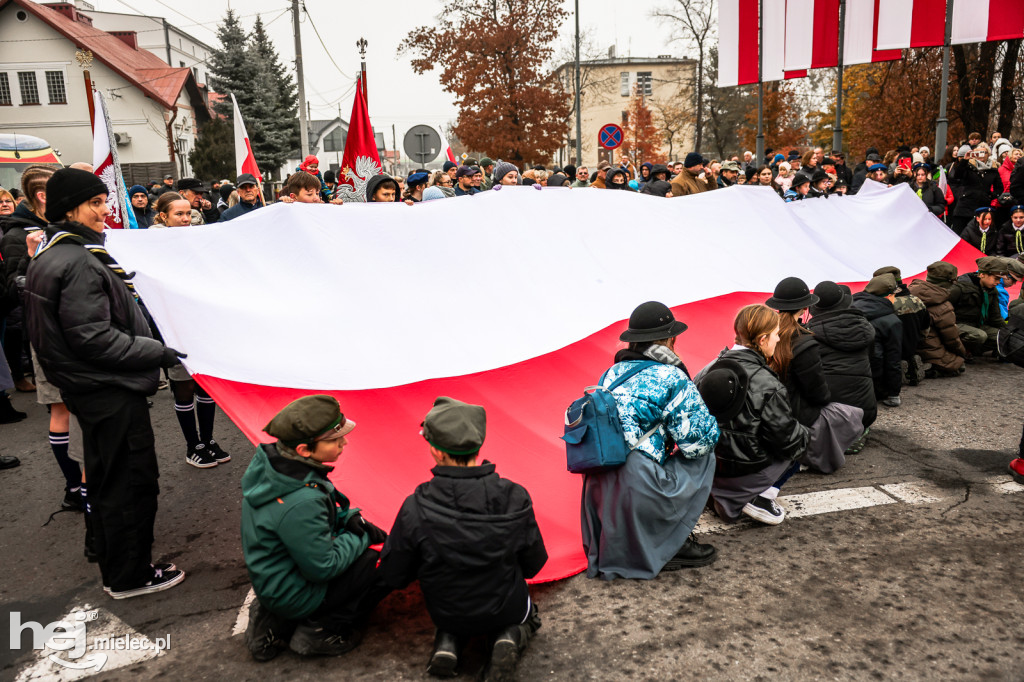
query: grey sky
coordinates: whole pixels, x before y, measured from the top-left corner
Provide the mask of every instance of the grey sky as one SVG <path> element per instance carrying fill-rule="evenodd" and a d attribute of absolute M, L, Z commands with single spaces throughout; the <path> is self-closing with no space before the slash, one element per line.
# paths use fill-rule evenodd
<path fill-rule="evenodd" d="M 409 31 L 420 25 L 432 25 L 443 4 L 438 0 L 393 0 L 389 2 L 345 2 L 338 0 L 305 0 L 306 7 L 318 31 L 344 75 L 331 63 L 307 18 L 301 26 L 306 92 L 314 118 L 330 118 L 339 114 L 346 120 L 351 116 L 353 81 L 360 64 L 355 42 L 362 36 L 368 41 L 367 63 L 370 118 L 377 132 L 384 132 L 388 149 L 392 147 L 392 124 L 395 128 L 399 147 L 405 130 L 419 123 L 439 125 L 455 120 L 456 112 L 451 96 L 440 88 L 437 70 L 417 76 L 408 64 L 408 56 L 399 56 L 396 49 Z M 215 31 L 229 5 L 240 15 L 243 26 L 249 30 L 259 12 L 283 60 L 292 65 L 294 50 L 289 0 L 138 0 L 91 0 L 99 11 L 132 12 L 132 7 L 144 10 L 148 14 L 167 17 L 168 21 L 207 43 L 216 44 Z M 667 43 L 671 32 L 648 15 L 660 3 L 656 0 L 635 0 L 627 4 L 616 0 L 581 0 L 581 26 L 603 50 L 616 43 L 618 55 L 651 56 L 670 53 L 679 56 L 686 54 L 682 45 Z M 570 16 L 563 27 L 560 43 L 569 46 L 574 28 L 571 0 L 565 0 Z"/>

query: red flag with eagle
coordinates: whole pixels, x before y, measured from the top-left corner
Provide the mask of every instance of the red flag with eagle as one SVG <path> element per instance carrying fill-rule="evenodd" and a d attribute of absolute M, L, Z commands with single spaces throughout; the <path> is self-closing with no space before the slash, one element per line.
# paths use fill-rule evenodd
<path fill-rule="evenodd" d="M 348 202 L 358 202 L 365 201 L 365 187 L 368 180 L 382 172 L 382 165 L 379 157 L 373 132 L 368 115 L 367 106 L 361 78 L 357 78 L 356 91 L 342 161 L 342 167 L 338 180 L 337 196 Z"/>
<path fill-rule="evenodd" d="M 102 180 L 108 189 L 107 202 L 110 212 L 105 220 L 106 227 L 114 229 L 134 228 L 134 214 L 127 210 L 126 191 L 123 181 L 115 141 L 103 98 L 99 91 L 93 91 L 94 109 L 93 132 L 93 158 L 92 162 L 94 174 Z"/>

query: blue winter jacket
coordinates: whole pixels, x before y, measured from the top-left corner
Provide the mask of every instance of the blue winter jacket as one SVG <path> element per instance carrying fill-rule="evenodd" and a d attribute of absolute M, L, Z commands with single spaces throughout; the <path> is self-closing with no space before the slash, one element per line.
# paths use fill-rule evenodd
<path fill-rule="evenodd" d="M 713 452 L 719 437 L 719 430 L 716 420 L 708 411 L 697 389 L 681 368 L 672 365 L 658 364 L 643 370 L 628 380 L 613 392 L 627 443 L 633 445 L 661 419 L 661 424 L 648 440 L 640 445 L 639 451 L 661 465 L 667 457 L 666 432 L 679 449 L 679 456 L 689 459 L 701 458 Z M 618 377 L 632 369 L 640 360 L 628 360 L 615 363 L 603 377 L 602 386 L 607 387 Z"/>

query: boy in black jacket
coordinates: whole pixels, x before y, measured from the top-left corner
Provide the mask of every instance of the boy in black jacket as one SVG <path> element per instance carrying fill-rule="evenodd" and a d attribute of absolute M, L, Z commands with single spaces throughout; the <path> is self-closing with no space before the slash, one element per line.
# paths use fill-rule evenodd
<path fill-rule="evenodd" d="M 877 400 L 888 407 L 899 407 L 901 403 L 900 393 L 902 384 L 901 356 L 903 335 L 902 323 L 896 313 L 893 303 L 898 284 L 892 274 L 888 273 L 873 277 L 863 291 L 853 295 L 853 307 L 862 311 L 875 329 L 874 349 L 871 356 L 871 363 Z"/>
<path fill-rule="evenodd" d="M 519 656 L 540 624 L 536 606 L 531 601 L 526 580 L 536 575 L 545 564 L 547 555 L 528 493 L 522 486 L 497 476 L 493 463 L 476 461 L 486 433 L 485 408 L 439 396 L 421 426 L 437 466 L 432 469 L 433 479 L 420 485 L 404 502 L 382 551 L 378 576 L 392 588 L 400 588 L 419 578 L 428 611 L 438 631 L 427 672 L 440 676 L 455 675 L 461 643 L 475 634 L 485 633 L 494 639 L 486 679 L 512 679 Z"/>

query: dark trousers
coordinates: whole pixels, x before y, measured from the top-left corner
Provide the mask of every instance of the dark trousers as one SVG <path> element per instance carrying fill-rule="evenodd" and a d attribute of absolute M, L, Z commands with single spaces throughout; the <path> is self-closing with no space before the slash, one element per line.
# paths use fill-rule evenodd
<path fill-rule="evenodd" d="M 153 578 L 151 555 L 158 494 L 158 469 L 153 432 L 146 400 L 143 394 L 112 387 L 93 392 L 63 395 L 68 408 L 78 419 L 82 432 L 86 476 L 95 544 L 104 585 L 116 591 L 138 588 Z"/>
<path fill-rule="evenodd" d="M 391 590 L 377 578 L 376 568 L 380 552 L 368 548 L 353 563 L 348 569 L 330 581 L 324 601 L 317 610 L 310 615 L 309 619 L 323 626 L 327 631 L 338 632 L 360 625 L 370 614 L 377 605 Z"/>

